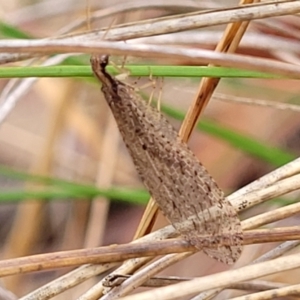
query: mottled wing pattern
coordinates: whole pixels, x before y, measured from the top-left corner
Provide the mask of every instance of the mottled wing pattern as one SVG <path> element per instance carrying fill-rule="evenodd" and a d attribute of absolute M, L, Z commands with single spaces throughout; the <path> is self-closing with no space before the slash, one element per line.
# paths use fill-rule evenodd
<path fill-rule="evenodd" d="M 115 118 L 122 136 L 142 180 L 144 184 L 164 214 L 183 237 L 197 248 L 202 250 L 210 256 L 218 260 L 228 264 L 235 262 L 241 254 L 242 230 L 241 225 L 235 210 L 229 202 L 225 200 L 223 193 L 209 174 L 186 144 L 181 141 L 176 131 L 164 116 L 156 109 L 148 105 L 135 93 L 133 88 L 118 81 L 103 71 L 99 75 L 99 69 L 95 71 L 96 67 L 92 60 L 93 71 L 102 82 L 102 90 Z"/>

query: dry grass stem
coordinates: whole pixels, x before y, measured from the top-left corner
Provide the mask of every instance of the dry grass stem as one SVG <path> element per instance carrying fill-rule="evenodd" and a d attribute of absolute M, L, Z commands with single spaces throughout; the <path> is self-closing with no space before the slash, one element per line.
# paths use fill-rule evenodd
<path fill-rule="evenodd" d="M 250 290 L 259 291 L 285 287 L 287 286 L 287 284 L 281 283 L 276 282 L 276 283 L 263 280 L 253 280 L 239 283 L 235 283 L 231 284 L 228 288 L 242 290 Z M 166 276 L 156 276 L 148 279 L 140 286 L 145 287 L 161 287 L 195 279 L 195 277 L 188 277 Z M 118 286 L 133 275 L 116 275 L 112 276 L 108 275 L 104 283 L 105 287 L 113 287 Z"/>
<path fill-rule="evenodd" d="M 238 6 L 231 8 L 196 12 L 192 13 L 160 18 L 155 20 L 148 20 L 137 22 L 136 24 L 122 25 L 111 28 L 106 35 L 106 40 L 115 41 L 119 41 L 161 34 L 170 33 L 202 28 L 210 26 L 226 24 L 234 22 L 246 21 L 265 18 L 299 13 L 300 9 L 300 4 L 295 1 L 276 1 L 276 3 L 262 3 L 245 6 Z M 93 33 L 75 36 L 76 38 L 91 39 L 100 39 L 107 30 L 105 27 L 102 31 Z"/>
<path fill-rule="evenodd" d="M 298 254 L 294 254 L 269 261 L 248 266 L 233 270 L 227 271 L 212 275 L 206 276 L 189 281 L 170 286 L 164 287 L 134 295 L 124 297 L 119 299 L 126 300 L 151 300 L 153 299 L 170 300 L 175 298 L 187 296 L 207 290 L 221 287 L 225 287 L 229 285 L 233 282 L 239 282 L 273 274 L 279 271 L 284 271 L 294 269 L 300 267 L 300 258 Z"/>
<path fill-rule="evenodd" d="M 144 266 L 144 265 L 148 263 L 154 258 L 150 257 L 152 258 L 143 257 L 145 258 L 139 258 L 133 259 L 126 261 L 118 268 L 112 272 L 111 271 L 110 275 L 117 274 L 127 274 L 132 273 Z M 88 300 L 97 299 L 102 296 L 105 290 L 105 285 L 104 287 L 103 282 L 107 279 L 103 278 L 98 284 L 96 284 L 81 296 L 78 300 Z"/>
<path fill-rule="evenodd" d="M 181 47 L 176 47 L 140 44 L 125 44 L 118 42 L 108 42 L 104 41 L 100 42 L 70 41 L 52 41 L 36 40 L 32 41 L 22 40 L 0 40 L 0 51 L 8 52 L 33 53 L 53 54 L 54 53 L 110 53 L 113 55 L 130 55 L 139 57 L 163 59 L 165 61 L 185 61 L 189 64 L 211 64 L 227 67 L 239 68 L 277 74 L 278 75 L 290 77 L 295 79 L 300 78 L 300 72 L 298 66 L 269 59 L 257 58 L 254 60 L 252 56 L 233 54 L 218 53 L 214 51 L 207 50 L 189 49 Z"/>
<path fill-rule="evenodd" d="M 29 78 L 21 80 L 17 79 L 10 80 L 8 85 L 5 87 L 0 96 L 0 124 L 3 123 L 6 118 L 16 105 L 18 101 L 32 86 L 37 80 L 37 78 Z M 58 64 L 66 58 L 66 55 L 61 55 L 59 56 L 55 56 L 50 58 L 42 65 L 46 66 L 56 64 Z"/>
<path fill-rule="evenodd" d="M 105 295 L 102 299 L 105 300 L 109 300 L 116 299 L 128 294 L 132 291 L 137 287 L 141 285 L 150 277 L 158 273 L 166 268 L 171 265 L 191 255 L 193 253 L 183 253 L 181 254 L 170 254 L 159 259 L 138 271 L 132 276 L 124 282 L 119 286 L 115 288 Z"/>
<path fill-rule="evenodd" d="M 279 288 L 277 289 L 273 289 L 269 291 L 266 291 L 243 296 L 239 297 L 232 298 L 232 300 L 264 300 L 290 296 L 295 295 L 299 295 L 300 291 L 300 284 L 295 284 L 297 285 L 293 285 L 286 287 Z"/>
<path fill-rule="evenodd" d="M 275 222 L 295 215 L 299 213 L 300 209 L 300 203 L 295 203 L 289 205 L 272 210 L 255 216 L 251 218 L 247 219 L 242 222 L 242 225 L 243 229 L 247 229 L 247 230 Z"/>
<path fill-rule="evenodd" d="M 162 1 L 158 0 L 154 0 L 150 3 L 147 1 L 130 1 L 122 3 L 118 3 L 111 7 L 104 8 L 96 11 L 91 14 L 90 21 L 92 25 L 96 21 L 108 17 L 116 15 L 127 12 L 143 9 L 148 9 L 157 8 L 161 9 L 170 8 L 174 9 L 175 8 L 187 10 L 192 9 L 192 10 L 196 9 L 200 9 L 206 6 L 210 7 L 204 3 L 199 4 L 199 3 L 190 0 L 186 0 L 183 4 L 180 0 L 168 0 Z M 86 19 L 80 19 L 75 21 L 71 23 L 68 31 L 78 29 L 86 26 Z"/>
<path fill-rule="evenodd" d="M 98 264 L 90 265 L 84 265 L 54 280 L 24 296 L 19 299 L 24 300 L 49 299 L 64 292 L 65 291 L 93 277 L 103 273 L 111 269 L 117 265 L 117 263 L 109 263 L 105 264 L 96 265 Z"/>
<path fill-rule="evenodd" d="M 200 83 L 197 94 L 195 95 L 194 100 L 189 109 L 186 115 L 185 119 L 179 132 L 182 137 L 184 141 L 188 141 L 189 138 L 192 132 L 201 113 L 204 109 L 208 103 L 211 97 L 219 82 L 220 78 L 203 78 Z M 250 22 L 235 22 L 227 25 L 226 29 L 222 38 L 219 42 L 215 50 L 216 52 L 231 53 L 235 52 L 241 39 L 245 32 Z M 240 1 L 243 3 L 244 2 L 248 3 L 253 1 Z M 242 5 L 241 8 L 245 8 Z M 208 65 L 213 65 L 212 63 Z"/>
<path fill-rule="evenodd" d="M 242 197 L 241 196 L 255 192 L 256 190 L 263 189 L 281 180 L 292 176 L 298 173 L 300 173 L 300 159 L 298 158 L 273 171 L 263 176 L 247 185 L 228 196 L 228 200 L 233 201 L 238 201 L 238 199 Z"/>
<path fill-rule="evenodd" d="M 43 254 L 34 255 L 30 256 L 0 261 L 0 277 L 22 273 L 59 268 L 61 267 L 74 266 L 89 263 L 103 263 L 120 262 L 132 258 L 163 255 L 171 253 L 192 252 L 196 252 L 196 249 L 187 242 L 181 239 L 172 239 L 168 240 L 147 242 L 133 243 L 121 245 L 115 245 L 95 248 L 65 251 Z M 247 245 L 259 243 L 265 243 L 300 239 L 300 228 L 297 226 L 269 229 L 262 229 L 247 231 L 244 232 L 244 237 L 243 244 Z M 211 237 L 203 235 L 202 239 L 205 241 Z"/>
<path fill-rule="evenodd" d="M 300 105 L 294 104 L 285 103 L 281 103 L 276 101 L 265 100 L 259 99 L 254 99 L 242 97 L 237 97 L 233 95 L 229 95 L 217 93 L 214 93 L 213 100 L 215 100 L 227 102 L 231 102 L 250 105 L 252 106 L 256 106 L 269 107 L 275 109 L 284 110 L 288 110 L 298 112 L 300 112 Z"/>

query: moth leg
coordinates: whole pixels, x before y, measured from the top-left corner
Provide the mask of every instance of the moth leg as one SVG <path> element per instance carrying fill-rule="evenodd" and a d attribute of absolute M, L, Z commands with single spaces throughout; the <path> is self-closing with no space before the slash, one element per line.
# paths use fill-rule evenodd
<path fill-rule="evenodd" d="M 124 56 L 124 58 L 122 62 L 122 65 L 120 66 L 111 61 L 111 65 L 120 73 L 114 77 L 121 81 L 123 81 L 127 79 L 130 75 L 130 71 L 125 67 L 125 63 L 127 59 L 127 56 Z"/>
<path fill-rule="evenodd" d="M 161 81 L 159 85 L 159 90 L 157 102 L 157 110 L 160 111 L 161 107 L 161 103 L 163 88 L 164 79 L 162 76 Z"/>

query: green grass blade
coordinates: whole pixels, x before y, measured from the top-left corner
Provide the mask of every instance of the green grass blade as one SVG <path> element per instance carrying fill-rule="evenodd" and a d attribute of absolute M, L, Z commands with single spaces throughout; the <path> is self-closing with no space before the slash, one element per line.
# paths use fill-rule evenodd
<path fill-rule="evenodd" d="M 65 199 L 63 200 L 86 199 L 90 199 L 97 196 L 103 196 L 115 201 L 122 201 L 130 203 L 139 205 L 146 204 L 149 199 L 149 195 L 146 191 L 142 190 L 129 190 L 123 189 L 94 189 L 93 192 L 82 191 L 66 189 L 62 190 L 50 189 L 39 191 L 24 190 L 5 192 L 0 192 L 0 203 L 9 202 L 15 202 L 33 199 L 36 200 L 54 200 L 59 199 L 57 200 Z"/>
<path fill-rule="evenodd" d="M 143 190 L 119 188 L 107 189 L 103 189 L 90 185 L 72 182 L 56 178 L 44 176 L 28 174 L 29 173 L 14 170 L 8 167 L 0 166 L 0 175 L 20 181 L 32 182 L 47 185 L 42 191 L 40 190 L 36 190 L 8 191 L 4 191 L 0 192 L 0 202 L 17 201 L 33 198 L 53 199 L 60 198 L 89 198 L 97 196 L 103 196 L 115 200 L 123 201 L 136 204 L 145 204 L 149 198 L 148 191 Z"/>
<path fill-rule="evenodd" d="M 196 66 L 154 66 L 146 65 L 140 66 L 126 66 L 125 69 L 129 72 L 131 76 L 141 77 L 143 76 L 172 77 L 187 77 L 191 78 L 210 77 L 237 78 L 267 78 L 272 79 L 281 77 L 271 74 L 253 71 L 243 70 L 230 68 L 205 66 L 200 67 Z M 93 75 L 90 66 L 73 65 L 71 66 L 60 65 L 56 66 L 32 67 L 0 67 L 0 78 L 16 78 L 39 77 L 56 77 L 60 78 L 65 77 L 92 77 Z M 120 73 L 111 66 L 107 68 L 111 74 L 116 75 Z"/>
<path fill-rule="evenodd" d="M 31 37 L 31 36 L 23 31 L 19 30 L 18 28 L 8 24 L 0 21 L 0 36 L 4 38 L 9 38 L 26 39 L 30 39 Z"/>

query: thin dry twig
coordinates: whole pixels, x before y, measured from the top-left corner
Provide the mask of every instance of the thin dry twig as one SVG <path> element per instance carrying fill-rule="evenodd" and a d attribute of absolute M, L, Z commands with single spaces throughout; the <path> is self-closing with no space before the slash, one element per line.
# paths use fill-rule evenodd
<path fill-rule="evenodd" d="M 17 103 L 21 96 L 23 96 L 31 87 L 37 80 L 37 78 L 27 78 L 22 80 L 16 79 L 10 80 L 9 84 L 6 85 L 0 96 L 0 124 L 2 123 L 13 109 Z M 57 64 L 64 60 L 66 57 L 66 55 L 61 55 L 59 56 L 51 57 L 45 62 L 41 65 L 45 66 Z"/>
<path fill-rule="evenodd" d="M 93 277 L 103 273 L 118 265 L 118 263 L 108 263 L 102 264 L 84 265 L 48 283 L 26 295 L 20 298 L 20 300 L 34 300 L 39 299 L 44 300 L 49 299 L 73 287 L 78 285 L 83 282 Z"/>
<path fill-rule="evenodd" d="M 192 252 L 198 251 L 187 242 L 181 239 L 170 239 L 172 240 L 155 241 L 149 242 L 133 243 L 85 249 L 66 251 L 35 255 L 0 261 L 0 276 L 6 276 L 21 273 L 26 273 L 30 272 L 77 265 L 88 263 L 105 263 L 118 262 L 133 258 L 140 257 L 155 256 L 173 253 Z M 300 227 L 296 226 L 288 227 L 245 231 L 243 245 L 261 243 L 265 243 L 300 239 Z M 210 239 L 210 235 L 203 235 L 202 240 Z"/>
<path fill-rule="evenodd" d="M 206 6 L 211 7 L 204 3 L 199 4 L 199 3 L 189 0 L 184 1 L 184 3 L 178 0 L 167 0 L 163 1 L 157 0 L 152 0 L 151 2 L 145 1 L 129 1 L 115 4 L 115 5 L 95 11 L 90 17 L 91 25 L 95 21 L 99 20 L 103 20 L 103 18 L 110 17 L 122 13 L 144 9 L 166 9 L 170 8 L 172 9 L 189 10 L 193 10 L 200 9 Z M 75 21 L 70 25 L 69 30 L 76 30 L 86 25 L 86 19 L 80 19 Z"/>
<path fill-rule="evenodd" d="M 289 178 L 283 179 L 273 184 L 259 190 L 255 190 L 251 193 L 245 194 L 241 197 L 228 198 L 235 207 L 239 210 L 243 210 L 263 202 L 270 199 L 283 195 L 295 190 L 299 189 L 300 187 L 297 182 L 300 180 L 300 173 Z"/>
<path fill-rule="evenodd" d="M 255 106 L 269 107 L 273 109 L 286 110 L 298 112 L 300 112 L 300 105 L 286 103 L 282 103 L 277 101 L 264 100 L 260 99 L 255 99 L 243 97 L 238 97 L 238 96 L 215 93 L 213 97 L 213 100 L 215 100 L 227 102 L 231 102 Z"/>
<path fill-rule="evenodd" d="M 200 114 L 204 109 L 208 103 L 213 93 L 219 82 L 220 78 L 203 78 L 200 83 L 200 85 L 196 96 L 186 115 L 186 122 L 183 123 L 179 133 L 182 137 L 184 141 L 188 140 L 195 126 Z M 228 25 L 224 33 L 224 35 L 218 44 L 215 50 L 216 52 L 231 53 L 235 52 L 241 39 L 245 32 L 250 22 L 236 22 Z M 248 3 L 253 1 L 241 1 L 241 4 Z M 213 63 L 208 64 L 213 66 Z"/>
<path fill-rule="evenodd" d="M 262 280 L 254 280 L 238 283 L 234 283 L 227 287 L 231 289 L 250 290 L 259 291 L 273 289 L 287 286 L 287 284 L 277 282 L 273 282 Z M 195 277 L 189 277 L 167 276 L 155 276 L 146 280 L 141 286 L 144 287 L 161 287 L 195 279 Z M 103 282 L 103 286 L 112 288 L 113 287 L 118 286 L 124 282 L 124 281 L 129 278 L 133 275 L 122 275 L 116 274 L 111 276 L 109 275 L 105 277 L 105 281 Z"/>
<path fill-rule="evenodd" d="M 139 270 L 132 276 L 124 282 L 119 286 L 111 290 L 110 292 L 103 296 L 102 300 L 110 300 L 114 299 L 119 298 L 129 293 L 139 286 L 149 278 L 153 275 L 158 273 L 166 268 L 171 265 L 191 255 L 193 253 L 183 253 L 179 254 L 170 254 L 163 257 L 157 260 L 143 268 L 144 269 Z M 81 300 L 87 300 L 86 296 L 79 299 Z"/>
<path fill-rule="evenodd" d="M 121 298 L 123 300 L 150 300 L 154 299 L 169 300 L 194 294 L 203 291 L 215 288 L 225 287 L 229 285 L 233 282 L 239 282 L 272 274 L 282 271 L 286 271 L 300 267 L 300 257 L 298 254 L 294 254 L 269 261 L 248 266 L 233 270 L 228 271 L 191 280 L 191 281 L 180 283 L 170 286 L 164 287 L 149 291 Z"/>
<path fill-rule="evenodd" d="M 248 5 L 246 6 L 238 6 L 231 8 L 223 8 L 215 10 L 203 11 L 154 19 L 136 22 L 135 24 L 124 24 L 116 26 L 110 30 L 106 36 L 106 40 L 111 40 L 118 41 L 150 36 L 161 34 L 177 32 L 217 25 L 226 24 L 236 22 L 253 20 L 299 13 L 300 9 L 300 4 L 295 1 L 276 1 L 276 3 L 268 2 Z M 107 31 L 107 27 L 101 30 L 102 31 L 97 30 L 91 33 L 82 35 L 75 35 L 76 39 L 101 39 L 103 34 Z"/>
<path fill-rule="evenodd" d="M 298 202 L 289 205 L 272 210 L 255 216 L 251 218 L 247 219 L 242 222 L 242 226 L 244 230 L 247 229 L 247 230 L 258 227 L 263 225 L 272 223 L 292 216 L 298 214 L 300 210 L 300 203 Z"/>
<path fill-rule="evenodd" d="M 246 69 L 270 73 L 295 79 L 300 78 L 300 72 L 298 66 L 269 59 L 259 58 L 253 59 L 252 56 L 233 54 L 218 53 L 214 51 L 194 49 L 189 48 L 165 46 L 142 44 L 125 44 L 120 42 L 94 41 L 87 42 L 83 41 L 61 40 L 55 41 L 33 40 L 0 40 L 0 51 L 10 52 L 31 53 L 42 53 L 46 54 L 61 53 L 110 53 L 113 55 L 130 55 L 148 58 L 150 57 L 170 61 L 180 61 L 184 60 L 189 64 L 208 64 L 210 63 L 221 66 Z"/>
<path fill-rule="evenodd" d="M 240 201 L 237 199 L 241 199 L 241 195 L 242 196 L 246 194 L 253 193 L 254 191 L 262 189 L 271 185 L 281 180 L 292 176 L 298 173 L 300 173 L 300 158 L 298 158 L 273 171 L 263 176 L 247 185 L 228 196 L 228 199 L 233 202 L 236 201 Z"/>

